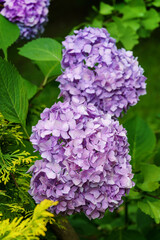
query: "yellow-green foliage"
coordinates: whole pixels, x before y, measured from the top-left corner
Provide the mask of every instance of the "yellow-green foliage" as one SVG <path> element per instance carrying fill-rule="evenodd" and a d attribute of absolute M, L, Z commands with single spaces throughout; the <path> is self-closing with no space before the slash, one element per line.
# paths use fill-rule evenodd
<path fill-rule="evenodd" d="M 19 213 L 17 212 L 23 213 L 27 213 L 25 209 L 19 205 L 14 203 L 10 204 L 4 203 L 0 203 L 0 207 L 2 205 L 9 208 L 12 214 L 14 212 Z"/>
<path fill-rule="evenodd" d="M 48 200 L 44 200 L 38 205 L 35 208 L 32 216 L 25 219 L 23 219 L 23 217 L 18 218 L 20 219 L 15 218 L 11 223 L 9 219 L 8 219 L 1 221 L 0 222 L 0 239 L 3 240 L 17 240 L 15 239 L 22 240 L 38 240 L 40 235 L 45 236 L 45 233 L 47 229 L 45 225 L 49 222 L 54 221 L 53 217 L 55 216 L 51 213 L 47 211 L 48 208 L 57 204 L 59 203 Z"/>
<path fill-rule="evenodd" d="M 5 185 L 9 180 L 10 178 L 10 173 L 13 173 L 17 170 L 17 166 L 22 164 L 28 164 L 32 162 L 32 160 L 36 158 L 36 156 L 30 156 L 30 153 L 29 153 L 25 151 L 21 152 L 19 150 L 12 152 L 14 153 L 2 154 L 1 149 L 0 151 L 0 182 L 3 181 Z"/>
<path fill-rule="evenodd" d="M 20 126 L 10 122 L 4 119 L 3 115 L 0 112 L 0 182 L 3 182 L 5 185 L 10 179 L 10 174 L 13 173 L 17 172 L 17 166 L 19 166 L 22 164 L 29 164 L 36 158 L 35 156 L 31 156 L 29 152 L 25 151 L 15 150 L 17 151 L 12 151 L 7 148 L 7 152 L 5 152 L 6 146 L 16 146 L 17 149 L 19 143 L 23 144 L 24 146 L 23 139 L 23 133 L 19 131 L 20 127 Z"/>
<path fill-rule="evenodd" d="M 10 140 L 12 139 L 12 140 L 14 139 L 18 145 L 19 142 L 23 144 L 22 140 L 23 138 L 23 133 L 21 132 L 19 132 L 19 130 L 21 127 L 21 126 L 16 124 L 16 125 L 4 119 L 3 115 L 0 112 L 0 138 L 1 142 L 4 138 L 8 137 L 6 138 Z"/>

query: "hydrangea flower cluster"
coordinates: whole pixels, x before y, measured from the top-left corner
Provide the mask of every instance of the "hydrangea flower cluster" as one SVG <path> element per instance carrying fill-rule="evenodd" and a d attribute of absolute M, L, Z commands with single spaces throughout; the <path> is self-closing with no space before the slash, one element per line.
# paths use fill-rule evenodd
<path fill-rule="evenodd" d="M 63 96 L 66 101 L 72 101 L 72 96 L 84 97 L 87 103 L 93 102 L 97 107 L 103 111 L 108 113 L 114 116 L 119 117 L 121 113 L 137 103 L 140 95 L 144 95 L 146 92 L 146 86 L 145 81 L 146 79 L 143 74 L 143 69 L 138 64 L 137 58 L 134 58 L 133 53 L 124 49 L 117 49 L 114 39 L 110 37 L 110 36 L 106 29 L 102 28 L 102 29 L 88 27 L 82 30 L 75 31 L 75 35 L 66 37 L 66 39 L 63 43 L 64 47 L 63 54 L 62 66 L 65 70 L 63 74 L 56 80 L 60 82 L 60 87 L 61 91 L 60 96 Z"/>
<path fill-rule="evenodd" d="M 24 38 L 29 39 L 34 38 L 40 34 L 42 34 L 44 30 L 44 26 L 45 24 L 48 20 L 47 16 L 48 14 L 49 0 L 1 0 L 1 4 L 4 6 L 0 9 L 0 13 L 4 16 L 10 21 L 17 24 L 20 29 L 21 37 L 22 38 Z"/>
<path fill-rule="evenodd" d="M 37 160 L 29 171 L 32 172 L 32 176 L 30 193 L 37 203 L 46 198 L 56 201 L 60 203 L 52 209 L 57 214 L 71 214 L 82 211 L 91 219 L 103 217 L 107 208 L 112 211 L 122 203 L 122 197 L 133 186 L 130 160 L 130 156 L 128 153 L 128 144 L 126 134 L 126 130 L 120 125 L 118 121 L 113 120 L 109 114 L 103 114 L 92 104 L 86 104 L 86 102 L 82 102 L 77 98 L 73 98 L 74 102 L 71 104 L 68 102 L 54 104 L 50 109 L 46 108 L 41 115 L 41 119 L 33 129 L 33 133 L 31 137 L 31 141 L 35 149 L 39 151 L 44 160 Z"/>
<path fill-rule="evenodd" d="M 41 119 L 32 129 L 31 141 L 36 151 L 40 153 L 42 160 L 38 160 L 29 170 L 32 174 L 30 193 L 38 204 L 45 198 L 60 202 L 50 210 L 58 214 L 71 214 L 83 211 L 89 219 L 102 218 L 107 208 L 112 211 L 116 208 L 123 202 L 122 198 L 134 184 L 132 181 L 133 176 L 131 166 L 126 131 L 119 123 L 116 119 L 123 111 L 128 109 L 128 107 L 136 104 L 140 95 L 145 94 L 146 88 L 145 82 L 146 78 L 143 75 L 143 69 L 139 66 L 136 58 L 134 58 L 132 52 L 124 49 L 117 49 L 114 40 L 105 29 L 89 28 L 83 30 L 75 31 L 75 35 L 66 37 L 64 43 L 62 66 L 65 71 L 56 79 L 60 82 L 61 96 L 64 96 L 64 102 L 55 104 L 50 108 L 46 108 L 41 115 Z"/>

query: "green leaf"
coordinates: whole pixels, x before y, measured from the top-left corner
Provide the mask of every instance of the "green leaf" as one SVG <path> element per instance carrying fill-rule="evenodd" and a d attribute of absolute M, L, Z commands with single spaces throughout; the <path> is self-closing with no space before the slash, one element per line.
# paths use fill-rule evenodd
<path fill-rule="evenodd" d="M 158 225 L 160 222 L 160 200 L 151 201 L 147 200 L 145 203 L 144 201 L 138 202 L 138 206 L 141 210 L 143 212 L 153 218 Z"/>
<path fill-rule="evenodd" d="M 26 44 L 21 48 L 19 50 L 19 54 L 23 56 L 32 60 L 39 61 L 56 61 L 60 62 L 61 60 L 61 52 L 62 48 L 60 43 L 53 39 L 49 38 L 40 38 L 35 40 L 34 40 Z"/>
<path fill-rule="evenodd" d="M 108 31 L 111 35 L 112 37 L 116 39 L 116 42 L 118 42 L 120 38 L 121 34 L 116 23 L 115 22 L 112 22 L 105 24 Z"/>
<path fill-rule="evenodd" d="M 111 14 L 114 9 L 114 7 L 110 5 L 103 2 L 100 2 L 100 12 L 99 10 L 100 14 L 104 15 L 108 15 Z"/>
<path fill-rule="evenodd" d="M 46 78 L 47 75 L 48 77 L 57 76 L 61 74 L 62 74 L 61 67 L 61 66 L 60 62 L 56 61 L 35 61 L 35 62 L 38 66 Z"/>
<path fill-rule="evenodd" d="M 101 28 L 103 27 L 103 22 L 104 20 L 102 15 L 97 15 L 96 18 L 94 18 L 91 25 L 92 27 Z"/>
<path fill-rule="evenodd" d="M 145 181 L 147 182 L 141 183 L 143 184 L 138 183 L 137 186 L 142 190 L 148 192 L 152 192 L 159 188 L 160 184 L 157 182 Z"/>
<path fill-rule="evenodd" d="M 146 9 L 145 4 L 143 0 L 133 0 L 131 1 L 127 4 L 117 4 L 115 7 L 119 12 L 123 14 L 123 19 L 127 19 L 138 18 L 143 17 L 146 11 Z"/>
<path fill-rule="evenodd" d="M 157 7 L 160 7 L 160 0 L 154 0 L 154 2 L 152 4 Z"/>
<path fill-rule="evenodd" d="M 129 27 L 125 28 L 125 29 L 122 36 L 121 35 L 120 40 L 126 49 L 129 50 L 133 49 L 133 48 L 137 43 L 138 45 L 138 36 L 134 30 L 130 27 Z"/>
<path fill-rule="evenodd" d="M 124 19 L 123 23 L 125 27 L 130 27 L 136 32 L 140 27 L 140 23 L 138 19 L 130 19 L 132 20 L 129 19 L 125 21 Z"/>
<path fill-rule="evenodd" d="M 135 199 L 133 200 L 137 199 L 139 199 L 143 196 L 140 195 L 142 194 L 134 190 L 134 188 L 132 188 L 132 190 L 131 188 L 128 196 L 128 199 Z"/>
<path fill-rule="evenodd" d="M 142 21 L 142 25 L 143 25 L 145 29 L 149 30 L 153 30 L 159 26 L 159 24 L 160 18 L 158 13 L 155 9 L 151 8 L 151 9 L 147 11 L 145 15 L 143 20 Z"/>
<path fill-rule="evenodd" d="M 25 122 L 28 110 L 28 103 L 27 94 L 23 85 L 23 81 L 21 76 L 16 69 L 16 68 L 9 63 L 4 60 L 0 59 L 0 90 L 1 88 L 0 97 L 0 111 L 6 119 L 12 122 L 16 123 L 20 123 L 24 126 L 25 126 Z"/>
<path fill-rule="evenodd" d="M 20 34 L 20 31 L 17 25 L 10 22 L 4 17 L 1 14 L 0 17 L 0 49 L 2 49 L 4 53 L 6 60 L 7 58 L 7 48 L 13 44 L 18 38 Z"/>
<path fill-rule="evenodd" d="M 132 163 L 133 167 L 135 170 L 139 170 L 141 162 L 145 158 L 153 151 L 155 147 L 156 141 L 155 135 L 152 130 L 144 120 L 139 117 L 134 117 L 126 122 L 124 125 L 127 131 L 129 144 L 130 144 L 130 152 L 132 159 Z"/>
<path fill-rule="evenodd" d="M 140 232 L 133 230 L 121 230 L 115 231 L 115 229 L 107 239 L 108 240 L 136 240 L 134 239 L 139 240 L 145 240 L 145 238 Z"/>
<path fill-rule="evenodd" d="M 139 37 L 146 38 L 150 36 L 150 31 L 146 30 L 141 24 L 141 26 L 138 30 L 138 33 Z"/>
<path fill-rule="evenodd" d="M 23 85 L 27 94 L 27 96 L 28 100 L 32 98 L 35 94 L 37 91 L 38 87 L 34 84 L 27 80 L 23 78 L 22 77 Z"/>
<path fill-rule="evenodd" d="M 137 35 L 135 30 L 129 26 L 125 26 L 127 25 L 123 22 L 123 20 L 117 17 L 113 17 L 114 23 L 107 23 L 106 25 L 108 30 L 112 37 L 116 38 L 117 41 L 121 41 L 125 48 L 129 50 L 131 50 L 138 42 L 138 35 Z"/>
<path fill-rule="evenodd" d="M 142 163 L 141 166 L 141 171 L 143 175 L 144 179 L 144 181 L 160 181 L 160 167 L 157 166 L 153 164 Z"/>
<path fill-rule="evenodd" d="M 138 187 L 144 191 L 146 191 L 150 192 L 154 191 L 159 188 L 160 184 L 158 183 L 160 180 L 160 167 L 157 166 L 153 164 L 142 163 L 141 166 L 141 173 L 144 179 L 143 183 L 141 184 L 137 184 Z"/>

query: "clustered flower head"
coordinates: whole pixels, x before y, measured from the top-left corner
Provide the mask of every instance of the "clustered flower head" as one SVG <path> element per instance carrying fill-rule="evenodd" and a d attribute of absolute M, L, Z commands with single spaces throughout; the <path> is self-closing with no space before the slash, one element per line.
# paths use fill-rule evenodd
<path fill-rule="evenodd" d="M 140 95 L 145 94 L 145 82 L 146 78 L 143 75 L 143 70 L 138 64 L 137 59 L 133 57 L 132 52 L 124 49 L 117 49 L 114 39 L 110 37 L 109 33 L 104 29 L 92 28 L 90 27 L 83 30 L 75 31 L 75 35 L 66 37 L 64 43 L 62 65 L 64 72 L 58 78 L 60 85 L 61 94 L 64 98 L 64 102 L 55 104 L 50 108 L 46 108 L 41 115 L 41 118 L 36 125 L 32 129 L 31 141 L 36 151 L 40 153 L 42 160 L 38 160 L 29 170 L 32 174 L 30 193 L 38 204 L 45 198 L 60 202 L 50 210 L 57 214 L 71 214 L 83 211 L 89 219 L 102 218 L 107 208 L 112 211 L 116 208 L 123 202 L 122 197 L 135 185 L 132 181 L 133 176 L 130 163 L 129 146 L 125 130 L 116 119 L 122 112 L 127 110 L 129 106 L 136 105 Z"/>
<path fill-rule="evenodd" d="M 0 9 L 0 13 L 4 16 L 10 21 L 17 24 L 20 29 L 21 37 L 22 38 L 30 39 L 35 37 L 43 33 L 44 29 L 44 25 L 48 20 L 47 16 L 48 14 L 49 0 L 1 0 L 0 4 L 4 5 Z"/>
<path fill-rule="evenodd" d="M 33 133 L 31 137 L 31 141 L 35 149 L 38 150 L 43 158 L 43 160 L 38 160 L 31 168 L 32 176 L 30 193 L 37 203 L 46 198 L 55 201 L 59 200 L 59 204 L 52 209 L 57 214 L 71 214 L 82 211 L 91 219 L 103 217 L 107 207 L 111 212 L 122 203 L 122 197 L 133 186 L 130 160 L 130 156 L 128 153 L 128 144 L 126 134 L 126 130 L 120 125 L 118 121 L 112 119 L 110 114 L 101 114 L 93 104 L 87 104 L 75 98 L 71 106 L 68 102 L 54 104 L 50 109 L 46 108 L 41 115 L 41 119 L 33 129 Z"/>
<path fill-rule="evenodd" d="M 137 58 L 134 57 L 131 51 L 127 51 L 124 49 L 117 49 L 114 39 L 110 37 L 110 36 L 106 29 L 102 28 L 102 29 L 88 27 L 82 30 L 75 31 L 75 35 L 66 37 L 66 39 L 63 43 L 64 47 L 63 54 L 62 66 L 65 70 L 61 76 L 56 80 L 60 82 L 60 87 L 61 91 L 60 96 L 63 96 L 66 101 L 72 101 L 72 96 L 85 97 L 86 102 L 95 104 L 97 108 L 114 116 L 119 117 L 121 113 L 137 103 L 140 95 L 144 95 L 146 92 L 146 86 L 145 81 L 146 79 L 143 74 L 143 69 L 138 64 Z"/>

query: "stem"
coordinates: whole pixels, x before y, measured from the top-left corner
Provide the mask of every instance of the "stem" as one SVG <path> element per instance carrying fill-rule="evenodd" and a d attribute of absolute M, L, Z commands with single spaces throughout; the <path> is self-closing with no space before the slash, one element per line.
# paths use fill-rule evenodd
<path fill-rule="evenodd" d="M 5 161 L 3 157 L 2 151 L 1 150 L 1 146 L 0 148 L 0 162 L 2 159 L 3 164 L 6 165 Z M 10 173 L 11 176 L 17 188 L 19 188 L 19 187 L 13 174 L 14 173 Z"/>
<path fill-rule="evenodd" d="M 47 75 L 46 75 L 44 79 L 40 85 L 35 95 L 30 99 L 30 103 L 37 97 L 38 97 L 44 88 L 47 84 L 47 81 L 49 84 L 50 80 L 49 82 L 48 80 L 50 72 L 50 70 Z M 53 80 L 57 78 L 57 76 L 55 76 L 50 79 Z"/>
<path fill-rule="evenodd" d="M 5 50 L 3 51 L 4 55 L 4 58 L 7 62 L 8 59 L 7 50 Z"/>
<path fill-rule="evenodd" d="M 143 192 L 145 195 L 156 199 L 160 200 L 160 197 L 149 194 L 150 193 Z"/>
<path fill-rule="evenodd" d="M 26 135 L 28 140 L 30 139 L 29 135 L 25 126 L 23 124 L 22 127 Z"/>
<path fill-rule="evenodd" d="M 48 72 L 44 79 L 44 80 L 41 85 L 43 88 L 47 83 L 47 81 L 51 72 L 53 71 L 54 67 L 52 67 Z"/>
<path fill-rule="evenodd" d="M 6 165 L 5 162 L 4 157 L 3 159 L 3 154 L 1 148 L 0 146 L 0 163 L 2 159 L 3 164 Z"/>
<path fill-rule="evenodd" d="M 17 188 L 19 188 L 19 187 L 13 174 L 14 173 L 10 173 L 13 180 Z"/>
<path fill-rule="evenodd" d="M 57 219 L 58 221 L 58 225 L 54 223 L 51 226 L 51 227 L 55 233 L 58 238 L 58 240 L 79 240 L 79 238 L 77 234 L 69 222 L 65 217 L 58 217 Z"/>
<path fill-rule="evenodd" d="M 160 200 L 160 197 L 150 194 L 141 190 L 137 188 L 135 190 L 138 192 L 142 193 L 147 196 Z"/>
<path fill-rule="evenodd" d="M 128 202 L 126 198 L 125 203 L 125 228 L 129 227 L 128 226 Z"/>

